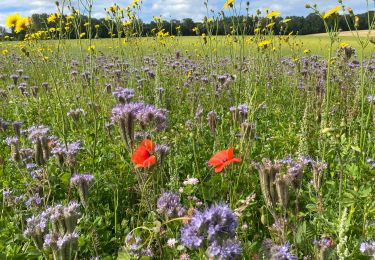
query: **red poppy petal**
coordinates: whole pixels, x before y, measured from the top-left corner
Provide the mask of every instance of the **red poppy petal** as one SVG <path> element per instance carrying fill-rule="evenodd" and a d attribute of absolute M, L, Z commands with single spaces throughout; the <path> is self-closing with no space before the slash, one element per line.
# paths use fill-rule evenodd
<path fill-rule="evenodd" d="M 227 154 L 228 156 L 228 154 L 227 150 L 223 150 L 225 151 L 221 151 L 215 154 L 208 162 L 211 166 L 216 167 L 218 166 L 228 159 Z"/>
<path fill-rule="evenodd" d="M 241 158 L 233 158 L 229 161 L 232 162 L 241 162 Z"/>
<path fill-rule="evenodd" d="M 148 168 L 155 164 L 156 162 L 156 158 L 155 156 L 151 156 L 146 160 L 144 161 L 142 165 L 144 168 Z"/>
<path fill-rule="evenodd" d="M 229 148 L 227 151 L 227 159 L 230 160 L 233 158 L 234 148 Z"/>
<path fill-rule="evenodd" d="M 150 157 L 150 154 L 145 147 L 140 145 L 133 153 L 131 158 L 132 162 L 137 164 L 141 164 L 147 159 Z"/>
<path fill-rule="evenodd" d="M 216 167 L 215 168 L 215 173 L 220 173 L 224 168 L 227 164 L 226 163 L 222 163 L 220 166 Z"/>
<path fill-rule="evenodd" d="M 141 144 L 141 146 L 144 146 L 150 154 L 151 153 L 154 151 L 155 147 L 155 145 L 151 140 L 147 139 L 145 140 L 143 140 Z"/>

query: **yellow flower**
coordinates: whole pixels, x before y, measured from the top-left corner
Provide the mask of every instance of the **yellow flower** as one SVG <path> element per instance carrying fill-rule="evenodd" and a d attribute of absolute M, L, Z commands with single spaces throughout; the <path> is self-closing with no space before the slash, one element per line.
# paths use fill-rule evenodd
<path fill-rule="evenodd" d="M 345 42 L 342 42 L 339 44 L 340 48 L 344 48 L 348 46 L 349 46 L 349 44 Z"/>
<path fill-rule="evenodd" d="M 331 9 L 325 13 L 324 12 L 323 19 L 326 19 L 330 17 L 335 14 L 343 8 L 341 7 L 343 6 L 339 5 L 337 6 L 336 6 Z"/>
<path fill-rule="evenodd" d="M 207 21 L 207 23 L 209 23 L 213 22 L 213 18 L 209 18 Z"/>
<path fill-rule="evenodd" d="M 261 28 L 256 28 L 254 31 L 254 33 L 256 33 L 260 32 Z"/>
<path fill-rule="evenodd" d="M 95 46 L 94 45 L 90 45 L 88 48 L 89 53 L 90 52 L 93 52 L 95 50 Z"/>
<path fill-rule="evenodd" d="M 85 28 L 86 27 L 90 25 L 90 24 L 91 23 L 87 22 L 85 23 L 84 24 Z"/>
<path fill-rule="evenodd" d="M 117 10 L 117 6 L 115 5 L 112 6 L 107 9 L 108 12 L 115 13 Z"/>
<path fill-rule="evenodd" d="M 265 48 L 266 48 L 273 43 L 272 42 L 271 40 L 264 40 L 258 43 L 258 47 Z"/>
<path fill-rule="evenodd" d="M 17 20 L 15 30 L 16 33 L 18 33 L 22 31 L 26 30 L 27 26 L 30 24 L 31 20 L 30 18 L 26 17 L 21 17 L 21 18 Z"/>
<path fill-rule="evenodd" d="M 229 7 L 233 7 L 233 5 L 235 1 L 236 0 L 227 0 L 223 7 L 223 9 L 227 9 Z"/>
<path fill-rule="evenodd" d="M 293 19 L 285 19 L 281 22 L 286 23 L 287 23 L 291 21 Z"/>
<path fill-rule="evenodd" d="M 267 23 L 266 28 L 268 28 L 273 27 L 275 24 L 275 22 L 273 22 L 268 24 Z"/>
<path fill-rule="evenodd" d="M 56 32 L 56 28 L 49 28 L 49 32 L 52 33 Z"/>
<path fill-rule="evenodd" d="M 307 49 L 306 50 L 305 48 L 304 53 L 307 54 L 311 53 L 311 50 Z"/>
<path fill-rule="evenodd" d="M 132 26 L 132 21 L 127 21 L 126 23 L 125 21 L 123 25 L 126 27 L 130 26 L 131 24 Z"/>
<path fill-rule="evenodd" d="M 5 49 L 5 50 L 2 51 L 3 56 L 4 55 L 6 55 L 10 52 L 9 51 Z"/>
<path fill-rule="evenodd" d="M 100 25 L 99 26 L 98 24 L 94 26 L 96 27 L 94 28 L 99 29 Z"/>
<path fill-rule="evenodd" d="M 278 11 L 273 11 L 269 13 L 265 16 L 269 18 L 270 18 L 278 16 L 280 16 L 281 13 Z"/>
<path fill-rule="evenodd" d="M 15 14 L 9 15 L 6 19 L 6 26 L 10 28 L 14 28 L 15 27 L 18 20 L 22 18 L 21 17 L 20 14 L 16 13 Z"/>
<path fill-rule="evenodd" d="M 52 14 L 48 16 L 47 19 L 48 22 L 56 22 L 56 21 L 58 17 L 56 14 Z"/>
<path fill-rule="evenodd" d="M 155 21 L 161 21 L 162 18 L 159 16 L 154 16 L 153 19 Z"/>
<path fill-rule="evenodd" d="M 181 28 L 180 24 L 179 26 L 176 27 L 176 30 L 180 30 Z"/>
<path fill-rule="evenodd" d="M 86 34 L 86 32 L 85 34 L 84 32 L 80 34 L 80 38 L 84 38 Z"/>

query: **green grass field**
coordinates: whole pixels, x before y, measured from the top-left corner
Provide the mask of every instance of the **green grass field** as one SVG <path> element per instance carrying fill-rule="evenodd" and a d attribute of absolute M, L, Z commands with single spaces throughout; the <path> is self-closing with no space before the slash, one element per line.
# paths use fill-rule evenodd
<path fill-rule="evenodd" d="M 374 199 L 375 163 L 375 69 L 374 44 L 370 43 L 363 50 L 354 37 L 341 37 L 334 42 L 331 50 L 329 36 L 293 36 L 280 38 L 271 34 L 245 38 L 240 35 L 215 37 L 161 37 L 119 39 L 39 40 L 20 42 L 1 42 L 0 49 L 0 186 L 1 191 L 0 240 L 0 259 L 234 259 L 370 259 L 375 251 Z"/>

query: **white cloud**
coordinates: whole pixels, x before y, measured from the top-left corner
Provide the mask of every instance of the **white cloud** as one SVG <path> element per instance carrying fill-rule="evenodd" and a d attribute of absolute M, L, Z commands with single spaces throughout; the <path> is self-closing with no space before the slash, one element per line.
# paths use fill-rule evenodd
<path fill-rule="evenodd" d="M 191 18 L 194 20 L 202 20 L 205 15 L 207 15 L 207 9 L 202 0 L 157 0 L 153 2 L 150 15 L 162 15 L 166 19 L 172 18 L 176 19 Z M 208 10 L 212 9 L 216 9 L 215 5 L 217 1 L 209 1 Z"/>

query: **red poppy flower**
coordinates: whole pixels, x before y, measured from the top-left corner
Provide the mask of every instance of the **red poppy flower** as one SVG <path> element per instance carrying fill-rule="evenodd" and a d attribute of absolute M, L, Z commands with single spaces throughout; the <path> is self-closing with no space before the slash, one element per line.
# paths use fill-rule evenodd
<path fill-rule="evenodd" d="M 148 168 L 155 164 L 156 162 L 156 157 L 153 155 L 151 155 L 155 148 L 155 144 L 150 140 L 147 139 L 142 141 L 140 145 L 136 148 L 132 155 L 132 159 L 131 157 L 132 162 L 136 164 L 135 168 Z"/>
<path fill-rule="evenodd" d="M 241 158 L 233 158 L 233 153 L 234 149 L 232 148 L 227 149 L 229 150 L 225 150 L 221 151 L 216 154 L 208 161 L 209 165 L 213 166 L 215 168 L 215 172 L 217 173 L 221 172 L 224 168 L 226 166 L 234 162 L 241 162 Z"/>

